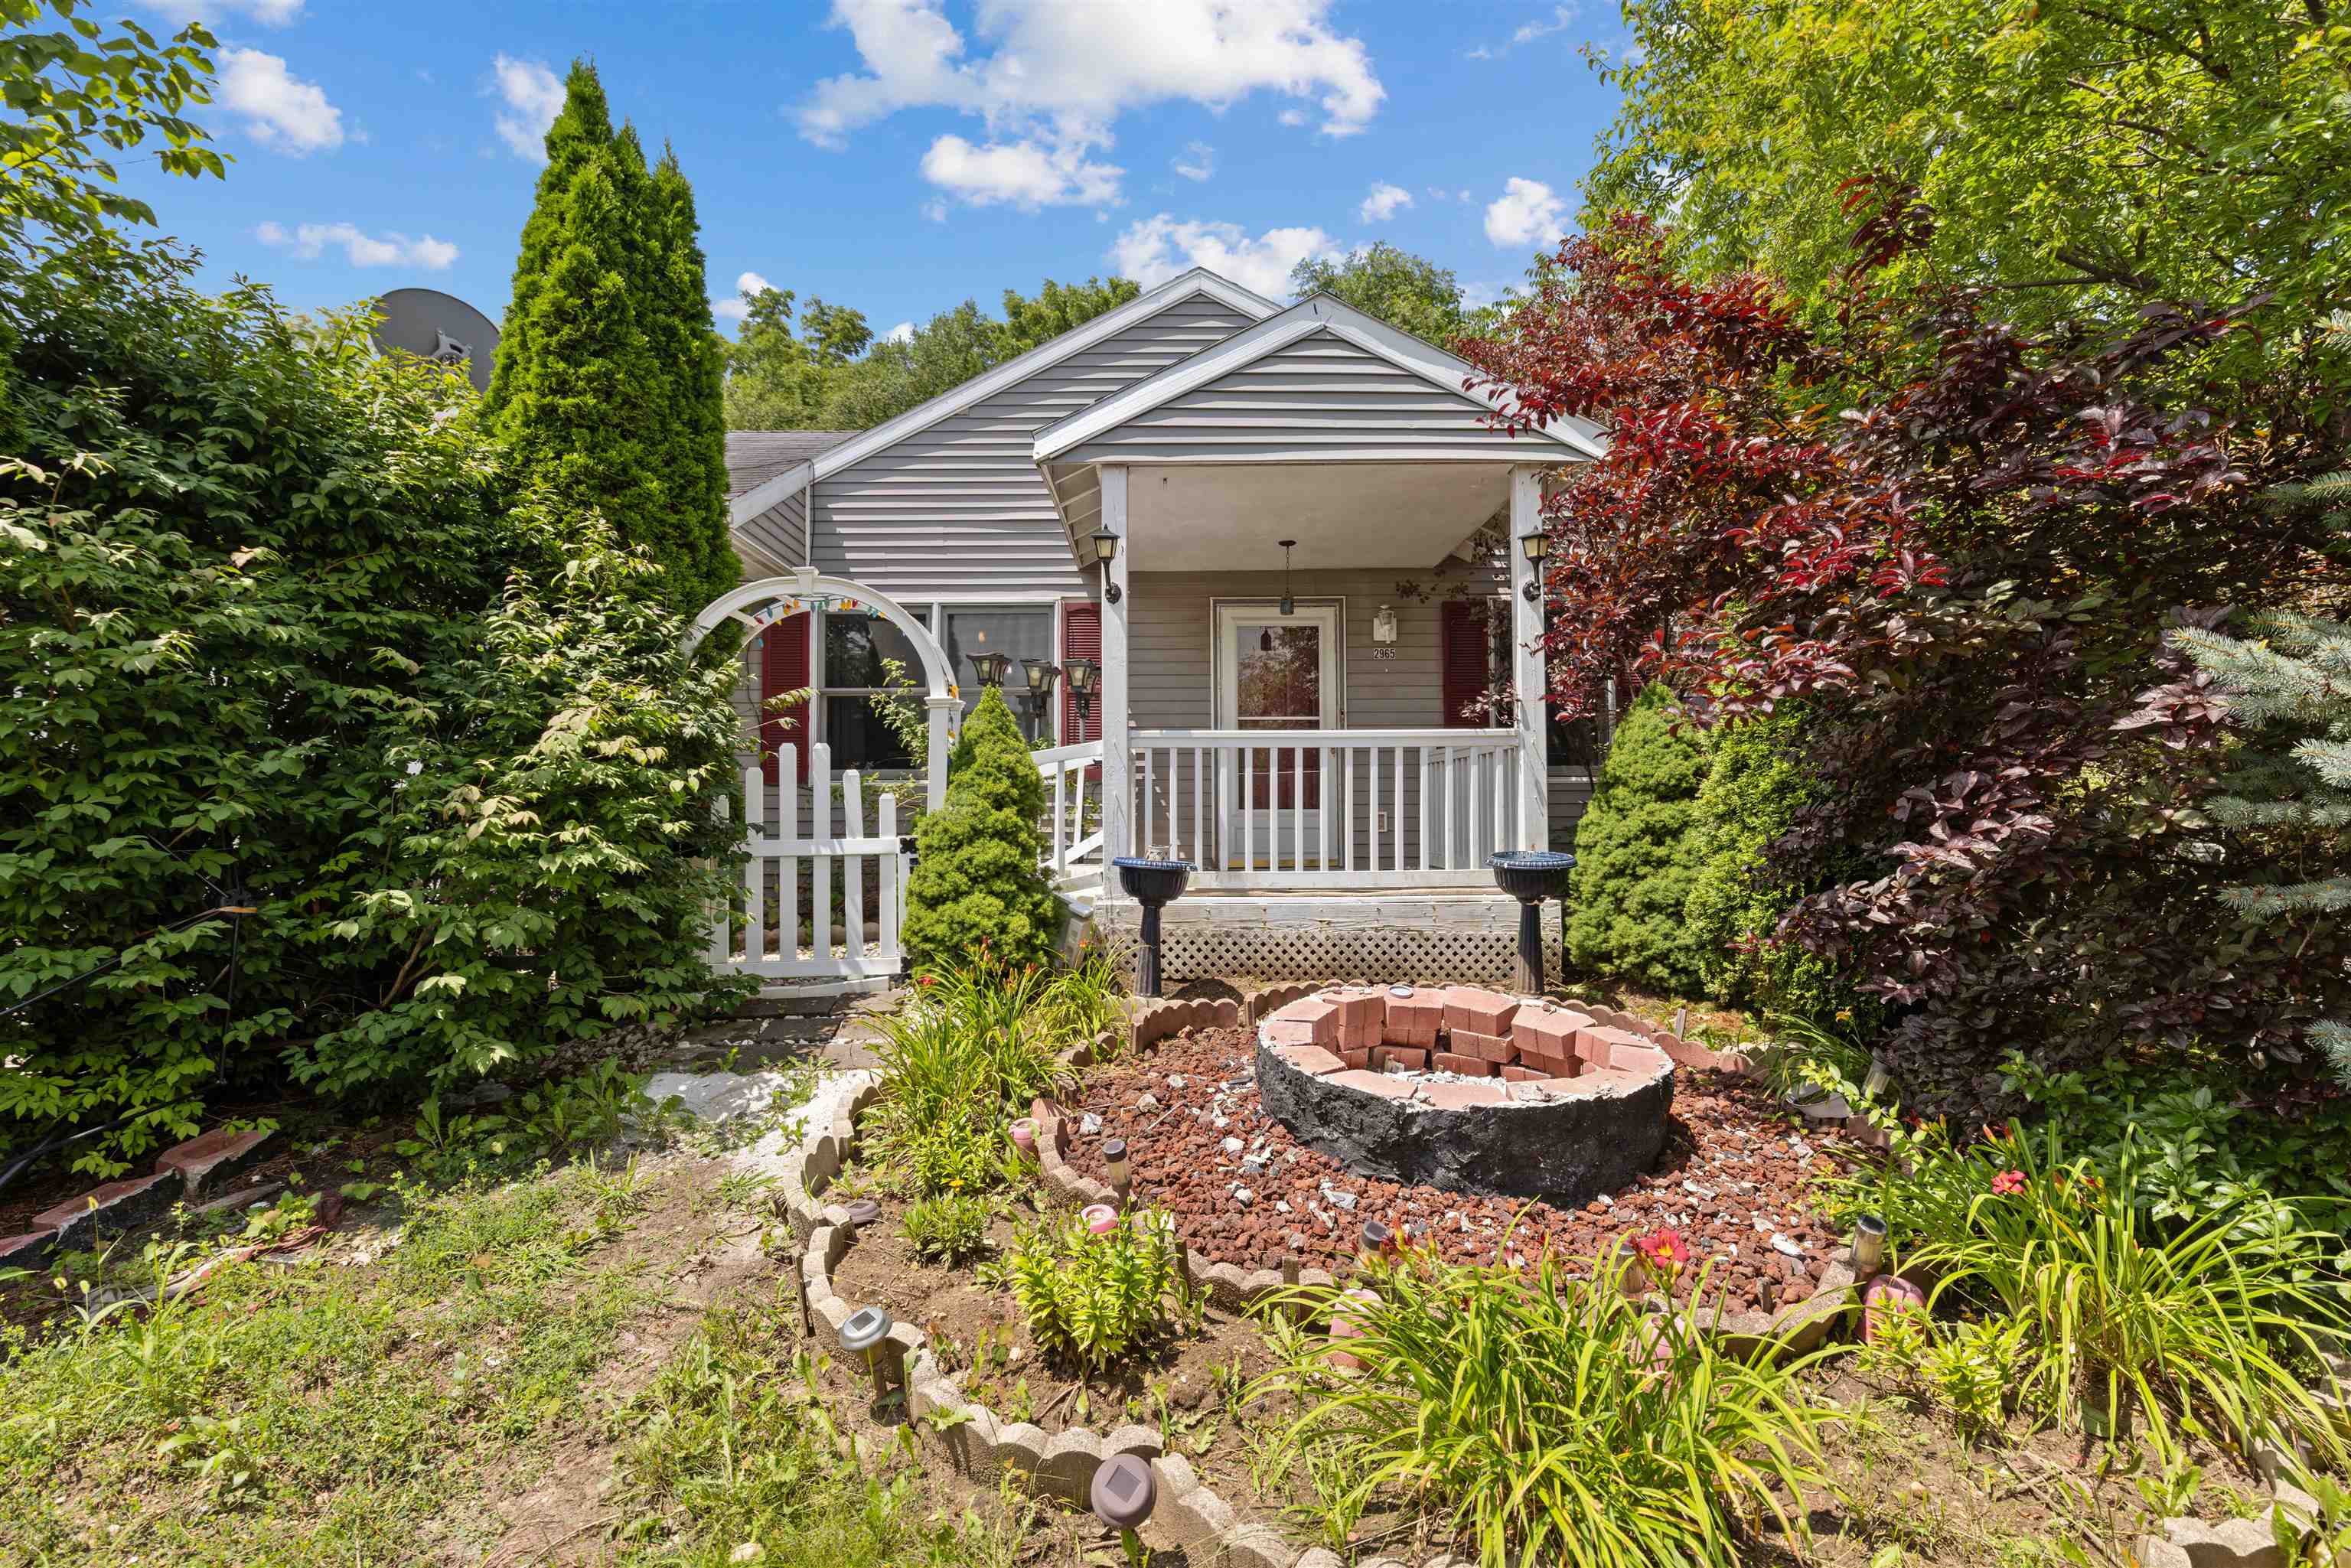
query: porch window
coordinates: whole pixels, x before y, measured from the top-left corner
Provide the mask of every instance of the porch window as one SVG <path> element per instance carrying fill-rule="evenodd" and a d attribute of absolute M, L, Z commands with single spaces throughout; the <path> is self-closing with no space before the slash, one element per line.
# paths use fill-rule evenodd
<path fill-rule="evenodd" d="M 1004 653 L 1014 661 L 1006 678 L 1004 698 L 1028 737 L 1051 734 L 1053 716 L 1050 711 L 1040 712 L 1026 688 L 1026 667 L 1032 662 L 1056 663 L 1052 605 L 981 607 L 946 606 L 941 642 L 967 709 L 980 691 L 970 658 L 976 654 Z"/>
<path fill-rule="evenodd" d="M 891 622 L 858 613 L 825 614 L 819 738 L 829 746 L 834 768 L 870 771 L 911 768 L 914 758 L 875 708 L 874 698 L 893 692 L 910 701 L 919 722 L 923 712 L 923 665 L 904 634 Z M 902 685 L 892 688 L 889 665 L 897 664 Z M 928 607 L 907 606 L 912 613 L 929 622 Z"/>

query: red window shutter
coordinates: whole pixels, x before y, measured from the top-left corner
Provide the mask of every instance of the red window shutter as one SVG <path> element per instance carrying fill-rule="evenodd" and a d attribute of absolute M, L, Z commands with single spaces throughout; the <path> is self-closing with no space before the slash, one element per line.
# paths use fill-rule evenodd
<path fill-rule="evenodd" d="M 770 625 L 762 635 L 759 744 L 763 773 L 769 783 L 778 781 L 777 754 L 789 750 L 793 758 L 792 779 L 796 782 L 806 777 L 805 758 L 809 727 L 809 704 L 804 700 L 777 713 L 765 706 L 770 698 L 808 687 L 810 675 L 810 616 L 804 612 Z"/>
<path fill-rule="evenodd" d="M 1487 621 L 1481 606 L 1464 601 L 1446 601 L 1440 604 L 1441 723 L 1445 727 L 1480 727 L 1486 721 L 1465 715 L 1465 708 L 1485 693 L 1489 684 L 1489 643 Z"/>
<path fill-rule="evenodd" d="M 1083 658 L 1100 662 L 1102 647 L 1101 608 L 1098 603 L 1072 601 L 1063 605 L 1062 659 Z M 1102 738 L 1100 698 L 1098 695 L 1090 702 L 1083 730 L 1080 732 L 1077 704 L 1065 677 L 1062 684 L 1063 704 L 1061 735 L 1064 745 Z"/>

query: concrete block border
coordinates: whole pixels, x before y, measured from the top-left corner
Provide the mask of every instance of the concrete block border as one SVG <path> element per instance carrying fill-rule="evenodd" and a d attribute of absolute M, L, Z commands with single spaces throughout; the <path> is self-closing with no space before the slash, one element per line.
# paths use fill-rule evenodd
<path fill-rule="evenodd" d="M 1253 1568 L 1323 1568 L 1331 1557 L 1320 1549 L 1296 1547 L 1267 1526 L 1241 1523 L 1232 1508 L 1200 1481 L 1182 1456 L 1166 1453 L 1163 1433 L 1155 1427 L 1128 1423 L 1102 1434 L 1077 1427 L 1050 1436 L 1033 1424 L 1009 1422 L 983 1405 L 964 1398 L 961 1373 L 943 1372 L 923 1330 L 894 1324 L 889 1340 L 896 1354 L 891 1379 L 904 1391 L 910 1415 L 937 1430 L 949 1464 L 958 1477 L 986 1487 L 1009 1475 L 1037 1491 L 1085 1510 L 1096 1470 L 1111 1458 L 1130 1453 L 1152 1466 L 1161 1498 L 1153 1520 L 1206 1563 Z M 835 1333 L 855 1309 L 833 1289 L 833 1276 L 855 1240 L 847 1209 L 821 1198 L 857 1143 L 856 1118 L 881 1092 L 878 1077 L 859 1087 L 831 1124 L 810 1128 L 786 1155 L 779 1200 L 798 1243 L 796 1268 L 810 1317 Z M 1268 1270 L 1264 1281 L 1219 1264 L 1232 1278 L 1225 1285 L 1225 1298 L 1238 1303 L 1280 1284 Z M 1056 1115 L 1052 1137 L 1040 1137 L 1040 1151 L 1066 1175 L 1056 1140 L 1061 1131 Z M 1082 1055 L 1090 1064 L 1093 1048 L 1082 1044 L 1071 1055 Z"/>

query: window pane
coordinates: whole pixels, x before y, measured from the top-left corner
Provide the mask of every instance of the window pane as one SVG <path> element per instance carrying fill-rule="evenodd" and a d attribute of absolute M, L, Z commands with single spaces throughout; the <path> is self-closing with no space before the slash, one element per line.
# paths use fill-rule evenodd
<path fill-rule="evenodd" d="M 872 701 L 863 696 L 831 696 L 825 699 L 826 736 L 835 770 L 855 768 L 865 770 L 911 768 L 912 758 L 875 712 Z"/>
<path fill-rule="evenodd" d="M 955 680 L 960 685 L 976 685 L 970 655 L 1001 652 L 1017 662 L 1008 676 L 1008 686 L 1025 686 L 1025 664 L 1031 660 L 1053 661 L 1052 612 L 1045 608 L 993 610 L 949 610 L 946 614 L 945 645 Z"/>
<path fill-rule="evenodd" d="M 1053 716 L 1050 710 L 1040 714 L 1027 694 L 1026 666 L 1031 662 L 1054 663 L 1053 611 L 1047 607 L 1011 609 L 949 609 L 946 615 L 945 648 L 955 680 L 964 692 L 967 706 L 978 695 L 978 685 L 970 656 L 1001 652 L 1014 660 L 1006 675 L 1005 697 L 1026 732 L 1050 732 Z"/>
<path fill-rule="evenodd" d="M 903 666 L 905 678 L 919 685 L 923 680 L 921 662 L 906 636 L 892 622 L 854 612 L 833 612 L 825 617 L 825 685 L 828 689 L 886 686 L 883 661 L 892 660 Z M 921 607 L 907 607 L 911 613 L 920 618 L 926 613 Z"/>

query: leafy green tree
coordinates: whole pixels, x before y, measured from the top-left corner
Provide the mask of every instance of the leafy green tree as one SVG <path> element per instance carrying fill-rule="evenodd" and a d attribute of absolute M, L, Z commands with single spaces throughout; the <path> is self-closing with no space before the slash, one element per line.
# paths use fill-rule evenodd
<path fill-rule="evenodd" d="M 1002 360 L 1015 357 L 1140 296 L 1140 286 L 1131 279 L 1090 277 L 1084 283 L 1062 285 L 1048 278 L 1032 298 L 1008 288 L 1002 298 L 1004 322 L 998 354 Z"/>
<path fill-rule="evenodd" d="M 2223 349 L 2241 361 L 2293 351 L 2295 327 L 2340 302 L 2340 256 L 2351 235 L 2351 32 L 2319 5 L 2232 0 L 2188 7 L 2171 0 L 1984 5 L 1980 0 L 1801 0 L 1763 7 L 1728 0 L 1628 0 L 1625 14 L 1635 46 L 1605 70 L 1624 102 L 1586 191 L 1587 220 L 1618 206 L 1672 215 L 1677 236 L 1703 270 L 1760 269 L 1811 300 L 1855 261 L 1891 261 L 1882 282 L 1924 298 L 1949 285 L 1992 289 L 1996 314 L 2038 332 L 2062 324 L 2114 325 L 2155 302 L 2237 304 L 2272 294 L 2265 316 L 2288 329 L 2232 336 Z"/>
<path fill-rule="evenodd" d="M 991 688 L 973 706 L 957 745 L 944 806 L 923 819 L 917 830 L 917 862 L 907 889 L 904 941 L 919 963 L 950 967 L 966 962 L 983 947 L 1007 963 L 1046 962 L 1052 956 L 1065 914 L 1040 866 L 1042 845 L 1037 823 L 1044 809 L 1044 786 L 1016 720 L 998 692 Z"/>
<path fill-rule="evenodd" d="M 711 809 L 734 775 L 732 671 L 681 669 L 678 622 L 636 583 L 656 569 L 618 548 L 610 528 L 514 483 L 463 381 L 375 359 L 355 315 L 301 329 L 256 287 L 199 293 L 191 259 L 157 251 L 153 274 L 103 280 L 68 271 L 26 275 L 4 303 L 26 327 L 11 363 L 26 434 L 0 474 L 0 997 L 50 995 L 0 1026 L 0 1148 L 61 1128 L 124 1119 L 79 1162 L 99 1169 L 189 1132 L 216 1083 L 290 1076 L 341 1094 L 450 1083 L 623 1023 L 684 1019 L 725 990 L 701 961 L 705 914 L 726 844 Z"/>
<path fill-rule="evenodd" d="M 812 298 L 803 317 L 807 337 L 794 331 L 795 292 L 769 287 L 742 296 L 747 311 L 734 343 L 725 345 L 725 420 L 729 430 L 818 429 L 839 370 L 866 350 L 872 336 L 862 313 Z"/>
<path fill-rule="evenodd" d="M 1706 952 L 1684 915 L 1702 860 L 1697 800 L 1707 772 L 1707 757 L 1695 728 L 1678 724 L 1679 707 L 1668 687 L 1654 683 L 1643 691 L 1620 723 L 1585 812 L 1577 824 L 1564 944 L 1570 963 L 1586 973 L 1622 977 L 1670 995 L 1698 995 L 1702 987 Z"/>
<path fill-rule="evenodd" d="M 710 332 L 690 196 L 681 173 L 655 178 L 631 128 L 614 131 L 594 68 L 579 60 L 569 74 L 565 106 L 547 134 L 549 162 L 525 228 L 486 403 L 490 423 L 528 474 L 566 509 L 600 511 L 626 543 L 645 549 L 664 571 L 644 585 L 681 610 L 695 609 L 740 578 L 725 525 L 720 383 L 697 334 Z M 695 275 L 693 305 L 681 297 L 688 267 Z M 709 465 L 713 433 L 718 441 L 718 469 Z"/>
<path fill-rule="evenodd" d="M 104 150 L 124 153 L 158 139 L 157 165 L 164 173 L 191 178 L 225 175 L 225 157 L 207 145 L 208 133 L 181 114 L 186 105 L 210 103 L 214 38 L 201 24 L 190 24 L 164 46 L 134 22 L 121 21 L 111 34 L 84 15 L 82 0 L 0 0 L 0 243 L 14 251 L 37 229 L 65 249 L 102 242 L 111 250 L 118 223 L 154 224 L 152 206 L 116 189 L 119 172 Z M 41 30 L 44 16 L 54 16 L 64 27 Z"/>
<path fill-rule="evenodd" d="M 1708 995 L 1726 1003 L 1798 1016 L 1823 1024 L 1866 1007 L 1823 958 L 1771 940 L 1781 917 L 1807 889 L 1776 874 L 1765 853 L 1769 845 L 1794 826 L 1798 812 L 1819 794 L 1802 758 L 1802 720 L 1796 713 L 1783 708 L 1771 716 L 1729 726 L 1716 733 L 1698 800 L 1697 850 L 1698 862 L 1684 912 L 1700 952 L 1700 970 Z"/>
<path fill-rule="evenodd" d="M 1384 241 L 1375 241 L 1336 260 L 1308 259 L 1299 263 L 1290 277 L 1295 298 L 1325 291 L 1355 308 L 1439 346 L 1447 346 L 1465 334 L 1483 329 L 1489 312 L 1467 309 L 1455 273 Z"/>

